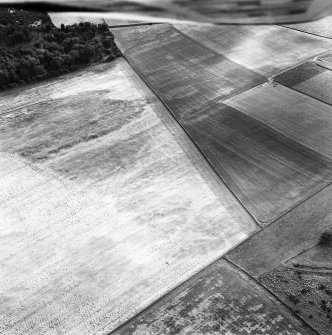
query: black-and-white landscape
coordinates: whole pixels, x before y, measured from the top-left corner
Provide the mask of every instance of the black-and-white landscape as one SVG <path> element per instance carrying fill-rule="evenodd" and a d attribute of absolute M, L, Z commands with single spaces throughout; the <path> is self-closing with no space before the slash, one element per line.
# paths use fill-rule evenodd
<path fill-rule="evenodd" d="M 331 103 L 332 63 L 331 17 L 312 22 L 293 25 L 212 25 L 186 22 L 150 24 L 114 21 L 107 13 L 48 13 L 49 25 L 33 31 L 29 41 L 2 42 L 2 56 L 12 60 L 2 64 L 1 69 L 10 68 L 17 77 L 3 73 L 3 89 L 0 96 L 0 335 L 86 335 L 90 334 L 155 335 L 187 334 L 204 335 L 318 334 L 329 335 L 332 328 L 332 109 Z M 22 75 L 11 54 L 20 54 L 20 62 L 28 59 L 35 68 L 43 67 L 44 75 L 39 77 L 32 71 L 24 83 L 12 80 Z M 51 34 L 59 45 L 51 58 L 57 57 L 68 67 L 55 71 L 42 56 L 51 47 L 44 34 Z M 78 65 L 64 62 L 77 54 L 83 61 Z M 37 48 L 27 56 L 23 48 Z M 66 38 L 74 38 L 74 43 L 64 42 Z M 31 40 L 38 39 L 38 46 L 33 46 Z M 87 49 L 91 58 L 83 58 Z"/>

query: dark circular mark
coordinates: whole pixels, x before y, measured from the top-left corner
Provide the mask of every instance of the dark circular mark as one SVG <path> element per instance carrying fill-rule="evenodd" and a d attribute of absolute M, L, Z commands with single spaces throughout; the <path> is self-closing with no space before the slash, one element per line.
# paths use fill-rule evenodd
<path fill-rule="evenodd" d="M 319 243 L 324 246 L 332 246 L 332 231 L 326 231 L 321 235 L 320 240 L 320 242 Z"/>
<path fill-rule="evenodd" d="M 311 291 L 307 288 L 303 288 L 302 290 L 301 288 L 301 293 L 305 295 L 306 294 Z"/>
<path fill-rule="evenodd" d="M 295 295 L 290 294 L 289 293 L 288 298 L 293 304 L 298 304 L 300 301 Z"/>

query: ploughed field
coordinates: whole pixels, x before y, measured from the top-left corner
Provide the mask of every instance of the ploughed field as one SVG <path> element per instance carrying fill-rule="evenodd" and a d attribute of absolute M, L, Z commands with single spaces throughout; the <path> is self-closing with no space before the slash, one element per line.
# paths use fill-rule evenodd
<path fill-rule="evenodd" d="M 331 78 L 328 65 L 332 48 L 332 40 L 285 27 L 162 25 L 114 28 L 115 41 L 125 57 L 41 83 L 0 93 L 0 217 L 5 227 L 0 233 L 4 279 L 0 289 L 3 302 L 0 306 L 0 334 L 133 334 L 137 335 L 150 334 L 328 334 L 331 326 L 332 288 L 331 265 L 332 151 L 331 138 L 332 108 L 327 90 Z M 70 15 L 67 24 L 76 18 Z"/>
<path fill-rule="evenodd" d="M 257 230 L 257 225 L 227 189 L 157 98 L 145 85 L 123 58 L 109 64 L 98 66 L 20 91 L 10 92 L 1 96 L 1 171 L 2 199 L 1 208 L 4 215 L 5 229 L 1 231 L 4 283 L 0 289 L 5 302 L 1 304 L 1 334 L 14 334 L 21 332 L 49 333 L 54 325 L 62 332 L 68 334 L 100 333 L 105 334 L 217 259 Z M 25 291 L 22 297 L 11 295 Z"/>
<path fill-rule="evenodd" d="M 159 25 L 140 29 L 130 28 L 119 29 L 114 32 L 123 50 L 124 55 L 149 86 L 161 99 L 208 160 L 221 178 L 257 221 L 262 225 L 266 225 L 288 211 L 297 204 L 331 182 L 331 160 L 320 153 L 306 146 L 302 139 L 297 140 L 297 131 L 289 126 L 291 135 L 271 127 L 261 118 L 243 112 L 232 102 L 246 93 L 252 99 L 254 88 L 260 90 L 258 101 L 269 101 L 279 89 L 274 84 L 268 83 L 266 77 L 235 62 L 188 37 L 170 25 Z M 317 108 L 322 110 L 320 119 L 315 119 L 313 139 L 318 145 L 330 129 L 324 125 L 331 120 L 331 107 L 323 105 Z M 305 99 L 310 113 L 311 105 L 320 104 L 315 100 L 309 101 L 306 95 L 297 96 L 299 103 Z M 282 117 L 277 106 L 266 119 L 277 120 Z M 283 103 L 287 97 L 292 105 L 292 90 L 283 93 Z M 266 85 L 273 86 L 267 95 L 272 97 L 266 99 L 264 93 Z M 298 127 L 297 122 L 304 122 L 298 112 L 293 127 Z M 332 47 L 332 43 L 327 43 L 323 38 L 321 48 Z M 327 150 L 331 147 L 330 141 L 326 141 Z M 307 125 L 308 132 L 313 130 Z M 315 37 L 313 44 L 318 43 Z"/>
<path fill-rule="evenodd" d="M 194 142 L 219 176 L 262 228 L 258 233 L 248 239 L 225 256 L 227 260 L 249 274 L 282 301 L 314 330 L 327 335 L 331 326 L 331 263 L 323 260 L 331 251 L 331 242 L 321 244 L 320 239 L 325 230 L 331 241 L 331 153 L 332 119 L 329 89 L 331 82 L 331 70 L 328 65 L 332 41 L 328 39 L 277 26 L 262 27 L 244 26 L 218 26 L 180 25 L 174 26 L 161 25 L 139 29 L 125 28 L 115 30 L 115 36 L 123 51 L 125 57 L 153 91 L 157 94 L 182 127 Z M 166 333 L 181 331 L 190 333 L 187 322 L 193 322 L 196 309 L 191 300 L 192 294 L 197 297 L 196 302 L 204 305 L 204 322 L 199 322 L 195 330 L 199 334 L 227 331 L 258 334 L 265 331 L 251 323 L 248 329 L 242 330 L 224 306 L 216 313 L 221 304 L 217 299 L 208 302 L 198 299 L 203 294 L 190 283 L 202 280 L 198 275 L 180 289 L 120 329 L 121 334 L 130 331 L 138 335 L 142 329 L 153 333 L 161 317 L 164 325 L 169 326 Z M 224 304 L 227 299 L 223 289 L 219 289 Z M 176 299 L 168 310 L 169 299 Z M 295 258 L 300 259 L 298 263 L 289 261 Z M 209 281 L 210 275 L 205 274 L 205 280 Z M 303 253 L 307 255 L 305 263 L 302 257 Z M 177 315 L 185 316 L 179 322 Z M 207 286 L 202 292 L 210 292 Z M 282 332 L 270 329 L 271 333 Z M 215 321 L 210 321 L 213 314 Z"/>

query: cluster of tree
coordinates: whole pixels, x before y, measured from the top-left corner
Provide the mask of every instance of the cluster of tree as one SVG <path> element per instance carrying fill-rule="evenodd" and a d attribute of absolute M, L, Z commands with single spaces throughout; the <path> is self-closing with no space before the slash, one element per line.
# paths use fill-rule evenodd
<path fill-rule="evenodd" d="M 122 55 L 114 41 L 114 37 L 105 23 L 96 25 L 86 22 L 69 26 L 61 25 L 61 28 L 57 28 L 49 23 L 37 26 L 10 24 L 0 28 L 0 40 L 2 45 L 0 45 L 0 89 L 10 88 L 20 84 L 50 77 L 72 71 L 92 63 L 112 60 Z"/>
<path fill-rule="evenodd" d="M 3 43 L 10 47 L 22 43 L 26 43 L 31 41 L 31 36 L 29 30 L 26 26 L 21 26 L 18 24 L 12 24 L 14 25 L 7 26 L 1 29 L 0 32 L 0 38 Z"/>
<path fill-rule="evenodd" d="M 21 9 L 14 8 L 0 7 L 0 24 L 5 26 L 15 24 L 17 23 L 21 25 L 27 25 L 35 23 L 37 21 L 42 20 L 45 24 L 46 22 L 51 23 L 51 20 L 48 14 L 45 12 L 28 11 Z"/>

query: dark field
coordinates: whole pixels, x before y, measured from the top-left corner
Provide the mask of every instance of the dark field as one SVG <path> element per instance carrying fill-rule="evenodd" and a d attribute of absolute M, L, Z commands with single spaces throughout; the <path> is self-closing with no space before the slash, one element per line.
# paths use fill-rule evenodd
<path fill-rule="evenodd" d="M 329 335 L 332 327 L 332 268 L 319 271 L 311 268 L 302 268 L 298 266 L 295 268 L 289 268 L 281 266 L 264 275 L 259 279 L 261 283 L 277 296 L 317 331 L 321 334 Z"/>
<path fill-rule="evenodd" d="M 332 106 L 332 70 L 323 66 L 321 66 L 315 62 L 307 62 L 300 65 L 275 77 L 274 80 L 279 83 L 283 85 L 315 98 Z"/>
<path fill-rule="evenodd" d="M 225 101 L 226 104 L 253 118 L 257 119 L 266 124 L 270 127 L 297 142 L 331 159 L 332 159 L 332 107 L 327 104 L 277 83 L 272 82 L 254 88 L 239 94 Z"/>
<path fill-rule="evenodd" d="M 253 334 L 257 335 L 270 334 L 282 334 L 286 335 L 305 334 L 315 334 L 308 327 L 288 313 L 287 309 L 270 296 L 267 291 L 225 260 L 220 260 L 175 290 L 165 299 L 155 305 L 114 333 L 114 335 L 126 335 L 149 334 L 159 335 L 192 334 L 198 335 L 211 334 L 237 334 L 242 335 Z"/>
<path fill-rule="evenodd" d="M 146 82 L 162 100 L 198 147 L 212 165 L 221 178 L 260 224 L 266 225 L 318 190 L 331 181 L 331 161 L 284 135 L 270 128 L 260 121 L 224 104 L 223 100 L 260 84 L 266 80 L 260 75 L 243 67 L 182 34 L 177 30 L 165 24 L 138 30 L 118 29 L 115 34 L 124 51 L 125 56 Z M 126 31 L 130 33 L 130 38 L 125 38 Z"/>

